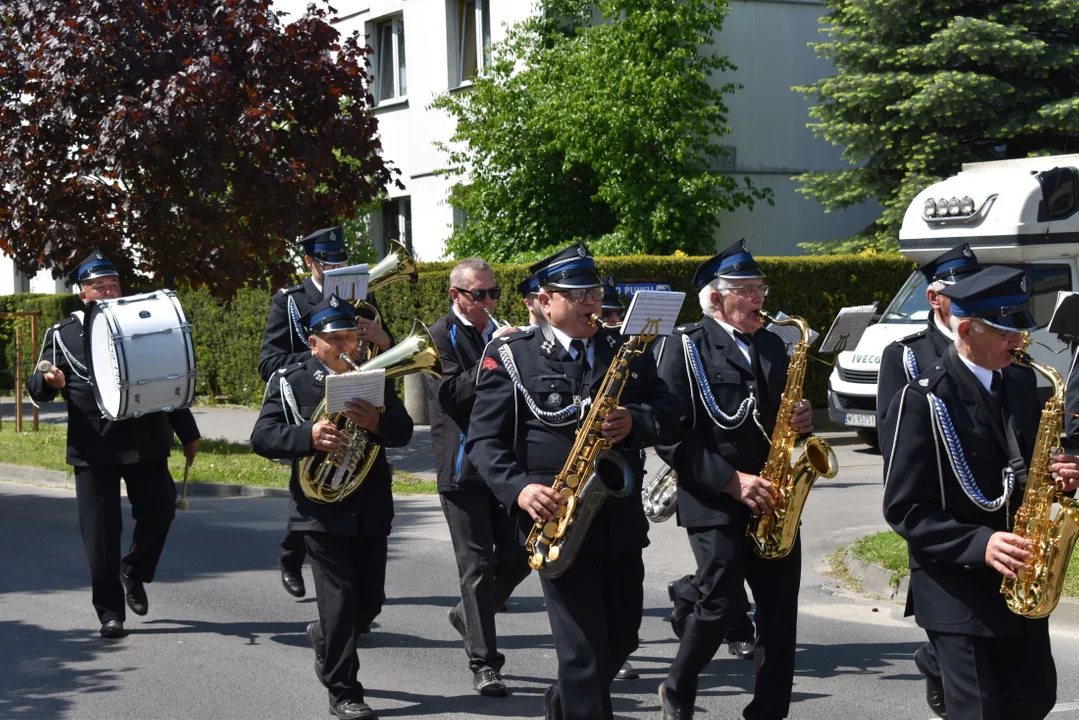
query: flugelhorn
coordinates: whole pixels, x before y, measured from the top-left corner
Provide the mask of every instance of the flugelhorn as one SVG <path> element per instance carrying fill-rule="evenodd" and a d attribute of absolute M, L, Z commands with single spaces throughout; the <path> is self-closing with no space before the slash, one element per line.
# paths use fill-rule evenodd
<path fill-rule="evenodd" d="M 414 284 L 418 279 L 418 271 L 416 263 L 410 252 L 398 241 L 391 240 L 385 257 L 369 269 L 368 294 L 397 281 L 407 281 Z M 377 324 L 381 324 L 380 314 L 376 307 L 364 299 L 359 299 L 354 302 L 354 306 L 359 316 L 371 320 Z M 367 340 L 361 340 L 358 351 L 360 356 L 369 360 L 379 353 L 379 347 Z"/>

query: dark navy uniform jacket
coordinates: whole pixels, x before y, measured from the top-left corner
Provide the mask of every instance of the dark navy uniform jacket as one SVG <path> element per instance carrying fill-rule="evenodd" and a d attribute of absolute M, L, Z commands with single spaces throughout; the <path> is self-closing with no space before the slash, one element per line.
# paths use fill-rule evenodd
<path fill-rule="evenodd" d="M 500 337 L 488 344 L 478 372 L 476 395 L 465 447 L 469 458 L 500 502 L 516 516 L 523 541 L 534 522 L 516 503 L 518 495 L 529 483 L 552 484 L 557 473 L 561 471 L 574 443 L 579 421 L 587 415 L 587 407 L 560 420 L 541 419 L 537 412 L 548 415 L 571 408 L 575 397 L 591 397 L 599 388 L 624 337 L 615 330 L 600 329 L 592 339 L 594 350 L 591 370 L 584 376 L 582 361 L 574 360 L 555 338 L 549 325 L 536 330 L 524 330 Z M 634 473 L 634 491 L 622 498 L 608 497 L 593 521 L 580 552 L 625 552 L 647 547 L 648 522 L 644 514 L 640 492 L 643 478 L 638 457 L 641 449 L 666 439 L 676 428 L 678 404 L 657 372 L 651 352 L 647 351 L 630 361 L 629 376 L 619 403 L 630 411 L 633 421 L 631 434 L 611 449 L 624 455 Z M 507 367 L 506 357 L 511 357 L 521 387 L 514 384 Z"/>
<path fill-rule="evenodd" d="M 198 427 L 190 410 L 186 409 L 169 412 L 157 412 L 119 421 L 109 421 L 102 414 L 97 405 L 87 366 L 82 327 L 82 313 L 77 313 L 51 327 L 45 335 L 41 357 L 47 359 L 64 373 L 66 384 L 60 392 L 47 384 L 42 373 L 35 371 L 27 380 L 28 393 L 36 402 L 51 402 L 61 393 L 66 402 L 68 414 L 66 461 L 76 467 L 123 465 L 163 459 L 169 457 L 174 430 L 183 445 L 200 438 Z"/>
<path fill-rule="evenodd" d="M 887 414 L 892 398 L 910 382 L 936 364 L 953 343 L 938 328 L 932 317 L 925 328 L 919 332 L 889 344 L 882 354 L 877 386 L 876 409 L 878 439 L 883 457 L 887 457 L 893 441 L 880 430 L 887 425 Z M 912 353 L 917 372 L 913 374 L 908 366 L 906 355 L 908 351 Z"/>
<path fill-rule="evenodd" d="M 1000 589 L 1002 576 L 984 563 L 986 545 L 993 532 L 1010 530 L 1014 514 L 1020 505 L 1025 487 L 1018 479 L 1006 505 L 994 511 L 986 511 L 972 500 L 957 478 L 939 434 L 934 431 L 928 397 L 932 393 L 945 405 L 973 480 L 985 499 L 995 499 L 1002 495 L 1002 470 L 1009 463 L 1006 447 L 997 437 L 1004 434 L 1002 415 L 1011 417 L 1022 458 L 1029 468 L 1041 409 L 1035 401 L 1036 380 L 1031 369 L 1011 366 L 1002 369 L 1003 414 L 996 410 L 989 394 L 953 349 L 892 399 L 885 430 L 894 438 L 894 450 L 885 468 L 884 516 L 888 524 L 908 542 L 911 576 L 907 610 L 923 628 L 939 632 L 994 637 L 1017 637 L 1022 631 L 1022 622 L 1044 622 L 1024 619 L 1008 610 Z"/>
<path fill-rule="evenodd" d="M 385 410 L 381 416 L 378 436 L 370 438 L 380 445 L 377 457 L 363 484 L 341 502 L 327 504 L 314 502 L 305 496 L 299 486 L 298 471 L 300 459 L 315 454 L 311 442 L 312 416 L 324 395 L 325 368 L 317 358 L 309 355 L 307 361 L 280 368 L 269 381 L 261 411 L 253 429 L 251 440 L 255 452 L 263 457 L 292 459 L 290 486 L 291 496 L 289 530 L 313 531 L 360 537 L 383 537 L 389 535 L 394 514 L 391 487 L 391 473 L 384 448 L 405 446 L 412 437 L 413 423 L 395 392 L 392 380 L 387 380 L 385 388 Z M 291 392 L 294 404 L 287 398 Z"/>
<path fill-rule="evenodd" d="M 749 416 L 735 429 L 725 429 L 716 424 L 705 407 L 697 380 L 691 376 L 684 343 L 688 340 L 697 348 L 706 380 L 720 410 L 731 416 L 745 399 L 758 392 L 756 378 L 749 363 L 732 336 L 714 318 L 706 317 L 699 322 L 677 328 L 659 350 L 659 373 L 679 402 L 680 431 L 675 442 L 657 447 L 658 455 L 678 473 L 677 516 L 680 526 L 701 527 L 748 524 L 750 512 L 747 506 L 722 490 L 735 471 L 758 474 L 766 462 L 770 448 L 770 438 L 786 382 L 789 361 L 783 341 L 771 332 L 760 330 L 753 334 L 765 379 L 763 397 L 758 394 L 761 427 Z"/>

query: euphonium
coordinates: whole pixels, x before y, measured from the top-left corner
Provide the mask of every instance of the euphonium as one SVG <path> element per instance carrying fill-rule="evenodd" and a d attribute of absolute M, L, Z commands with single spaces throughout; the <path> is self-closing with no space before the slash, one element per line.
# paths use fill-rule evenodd
<path fill-rule="evenodd" d="M 632 358 L 643 353 L 647 344 L 657 336 L 653 333 L 631 336 L 619 349 L 609 367 L 587 416 L 577 432 L 576 439 L 562 470 L 556 475 L 552 488 L 564 496 L 566 504 L 560 507 L 558 520 L 536 522 L 527 539 L 525 547 L 531 568 L 549 578 L 558 577 L 572 565 L 592 521 L 609 495 L 624 497 L 633 491 L 634 473 L 627 460 L 618 452 L 609 450 L 611 442 L 602 435 L 601 426 L 608 413 L 616 408 L 629 375 L 628 367 Z M 593 314 L 592 322 L 601 326 L 601 319 Z"/>
<path fill-rule="evenodd" d="M 384 258 L 369 269 L 369 273 L 367 291 L 371 293 L 395 281 L 406 280 L 414 284 L 418 279 L 418 271 L 414 258 L 401 243 L 391 240 L 389 244 L 389 250 Z M 354 301 L 354 306 L 359 315 L 376 323 L 381 324 L 380 314 L 375 306 L 363 299 Z M 369 361 L 380 352 L 378 346 L 366 340 L 359 342 L 358 356 Z"/>
<path fill-rule="evenodd" d="M 651 522 L 659 523 L 668 520 L 674 513 L 676 509 L 677 487 L 676 483 L 677 475 L 669 465 L 664 466 L 650 478 L 645 481 L 642 491 L 643 506 L 646 515 Z"/>
<path fill-rule="evenodd" d="M 834 452 L 827 442 L 817 437 L 808 437 L 801 456 L 792 467 L 791 458 L 799 434 L 790 427 L 790 421 L 795 409 L 802 399 L 804 379 L 811 334 L 808 323 L 800 317 L 792 316 L 782 320 L 774 319 L 761 311 L 760 316 L 765 323 L 798 326 L 801 337 L 794 347 L 788 367 L 787 380 L 771 440 L 771 448 L 766 463 L 759 475 L 773 484 L 776 493 L 774 513 L 754 516 L 749 523 L 747 534 L 755 543 L 757 556 L 768 559 L 779 559 L 789 554 L 797 537 L 801 515 L 808 495 L 818 476 L 834 477 L 838 471 L 838 464 Z"/>
<path fill-rule="evenodd" d="M 299 469 L 299 484 L 305 496 L 317 502 L 329 503 L 340 502 L 361 486 L 377 457 L 380 446 L 371 441 L 367 431 L 357 426 L 344 412 L 326 413 L 325 397 L 320 403 L 311 419 L 315 423 L 325 419 L 331 420 L 345 437 L 342 447 L 335 452 L 317 451 L 311 456 L 301 459 Z M 359 366 L 344 352 L 340 355 L 355 371 L 385 369 L 387 380 L 420 371 L 441 378 L 441 364 L 434 342 L 423 323 L 416 319 L 411 334 L 400 343 Z"/>
<path fill-rule="evenodd" d="M 1001 588 L 1011 612 L 1029 618 L 1047 617 L 1057 606 L 1062 592 L 1065 575 L 1079 532 L 1079 503 L 1063 495 L 1054 480 L 1050 469 L 1051 459 L 1057 448 L 1062 430 L 1065 399 L 1065 384 L 1060 374 L 1052 367 L 1034 362 L 1023 350 L 1013 350 L 1016 364 L 1027 365 L 1047 378 L 1052 386 L 1052 395 L 1043 408 L 1022 503 L 1015 516 L 1013 533 L 1031 541 L 1031 559 L 1018 571 L 1016 580 L 1004 578 Z M 1059 511 L 1053 516 L 1053 503 L 1059 503 Z"/>

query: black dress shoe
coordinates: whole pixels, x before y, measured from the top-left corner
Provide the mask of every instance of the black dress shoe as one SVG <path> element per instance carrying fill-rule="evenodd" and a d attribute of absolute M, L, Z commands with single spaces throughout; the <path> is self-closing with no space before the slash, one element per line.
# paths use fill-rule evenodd
<path fill-rule="evenodd" d="M 482 668 L 474 673 L 473 688 L 480 694 L 487 697 L 507 697 L 509 692 L 498 671 L 491 668 Z"/>
<path fill-rule="evenodd" d="M 661 712 L 661 720 L 692 720 L 693 715 L 692 708 L 688 709 L 683 708 L 669 693 L 670 692 L 665 683 L 661 683 L 658 690 Z"/>
<path fill-rule="evenodd" d="M 104 623 L 101 627 L 99 632 L 102 637 L 110 639 L 118 639 L 128 636 L 128 631 L 124 629 L 122 621 L 116 620 L 111 620 Z"/>
<path fill-rule="evenodd" d="M 692 606 L 686 607 L 676 599 L 674 589 L 674 582 L 669 582 L 667 587 L 669 598 L 673 604 L 670 620 L 673 631 L 677 638 L 681 639 L 683 635 L 689 617 L 692 612 Z"/>
<path fill-rule="evenodd" d="M 947 716 L 942 680 L 940 676 L 931 672 L 926 659 L 922 654 L 922 650 L 920 648 L 914 655 L 915 665 L 926 678 L 926 701 L 932 712 L 939 717 L 946 720 Z"/>
<path fill-rule="evenodd" d="M 754 643 L 743 641 L 730 641 L 728 644 L 728 650 L 729 654 L 744 660 L 752 660 L 754 657 Z"/>
<path fill-rule="evenodd" d="M 640 676 L 638 672 L 627 660 L 616 674 L 615 678 L 619 680 L 625 680 L 638 679 Z"/>
<path fill-rule="evenodd" d="M 557 685 L 551 685 L 544 689 L 543 699 L 545 720 L 562 720 L 563 715 L 561 709 L 557 696 Z"/>
<path fill-rule="evenodd" d="M 292 596 L 298 598 L 304 597 L 306 593 L 305 584 L 301 573 L 292 571 L 281 564 L 280 567 L 282 584 L 285 590 Z"/>
<path fill-rule="evenodd" d="M 324 660 L 317 647 L 314 634 L 318 621 L 311 621 L 306 628 L 306 638 L 315 655 L 314 662 L 314 667 L 318 680 L 325 685 L 323 678 L 323 664 Z"/>
<path fill-rule="evenodd" d="M 148 611 L 148 598 L 142 581 L 129 577 L 126 572 L 121 571 L 120 576 L 121 582 L 125 590 L 125 600 L 127 605 L 134 614 L 141 616 L 145 616 Z"/>
<path fill-rule="evenodd" d="M 364 702 L 360 701 L 344 701 L 330 706 L 330 716 L 342 720 L 377 720 L 377 716 L 370 706 Z"/>

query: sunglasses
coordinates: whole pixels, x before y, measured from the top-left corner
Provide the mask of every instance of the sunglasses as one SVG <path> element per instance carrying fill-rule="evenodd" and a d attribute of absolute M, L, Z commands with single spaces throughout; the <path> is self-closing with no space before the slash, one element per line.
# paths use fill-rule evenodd
<path fill-rule="evenodd" d="M 605 290 L 601 287 L 593 287 L 591 288 L 554 289 L 553 292 L 565 295 L 571 303 L 581 303 L 588 299 L 595 301 L 601 301 Z"/>
<path fill-rule="evenodd" d="M 489 297 L 493 300 L 499 300 L 501 293 L 500 287 L 496 286 L 491 288 L 470 290 L 458 287 L 453 287 L 459 292 L 467 294 L 472 300 L 480 302 Z"/>

